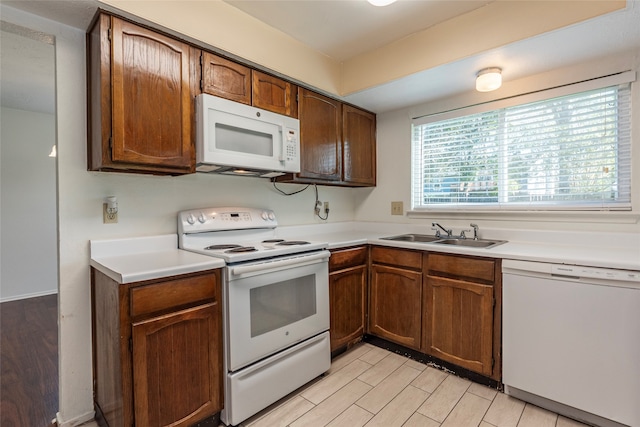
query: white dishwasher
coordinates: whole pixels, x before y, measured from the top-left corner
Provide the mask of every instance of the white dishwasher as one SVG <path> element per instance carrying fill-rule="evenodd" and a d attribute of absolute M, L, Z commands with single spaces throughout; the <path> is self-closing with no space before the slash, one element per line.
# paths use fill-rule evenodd
<path fill-rule="evenodd" d="M 640 427 L 640 272 L 512 260 L 503 260 L 503 381 L 506 393 L 554 411 L 603 427 L 623 425 Z"/>

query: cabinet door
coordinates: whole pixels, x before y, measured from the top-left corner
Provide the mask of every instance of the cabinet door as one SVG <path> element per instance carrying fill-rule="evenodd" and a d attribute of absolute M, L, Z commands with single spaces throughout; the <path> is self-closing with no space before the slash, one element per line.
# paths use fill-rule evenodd
<path fill-rule="evenodd" d="M 256 107 L 277 113 L 293 117 L 297 117 L 297 106 L 292 98 L 293 90 L 293 85 L 283 80 L 252 69 L 252 104 Z"/>
<path fill-rule="evenodd" d="M 221 317 L 219 304 L 215 302 L 135 323 L 132 328 L 133 376 L 135 424 L 141 426 L 189 426 L 200 420 L 222 410 L 222 358 Z"/>
<path fill-rule="evenodd" d="M 375 115 L 348 105 L 343 105 L 343 159 L 344 181 L 350 184 L 362 186 L 376 186 L 376 120 Z"/>
<path fill-rule="evenodd" d="M 492 374 L 493 330 L 493 286 L 439 277 L 428 276 L 426 282 L 424 328 L 425 332 L 424 341 L 424 351 L 429 354 L 462 367 L 488 376 Z"/>
<path fill-rule="evenodd" d="M 418 272 L 380 265 L 372 265 L 371 270 L 369 322 L 369 332 L 386 339 L 419 350 L 421 341 L 421 315 L 422 293 L 422 274 Z"/>
<path fill-rule="evenodd" d="M 341 131 L 341 103 L 300 87 L 299 95 L 300 136 L 301 146 L 301 170 L 298 176 L 302 178 L 320 179 L 326 181 L 340 181 L 342 172 Z"/>
<path fill-rule="evenodd" d="M 365 318 L 367 265 L 356 267 L 329 274 L 330 316 L 330 330 L 331 352 L 363 336 L 364 332 Z"/>
<path fill-rule="evenodd" d="M 191 123 L 192 101 L 190 90 L 190 49 L 188 45 L 119 19 L 112 17 L 112 157 L 112 161 L 140 165 L 188 169 L 193 165 L 193 149 L 191 135 Z"/>
<path fill-rule="evenodd" d="M 205 51 L 202 58 L 203 80 L 203 92 L 234 101 L 250 105 L 251 103 L 251 69 L 235 62 L 228 60 Z"/>

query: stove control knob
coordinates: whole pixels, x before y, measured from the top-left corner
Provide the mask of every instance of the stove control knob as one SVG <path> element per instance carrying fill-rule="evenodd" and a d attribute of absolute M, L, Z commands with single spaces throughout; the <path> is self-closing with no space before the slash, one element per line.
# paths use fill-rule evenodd
<path fill-rule="evenodd" d="M 187 222 L 192 225 L 195 223 L 195 216 L 194 218 L 193 214 L 189 214 L 186 219 Z"/>
<path fill-rule="evenodd" d="M 201 212 L 198 217 L 198 221 L 203 224 L 205 223 L 207 219 L 204 213 Z"/>
<path fill-rule="evenodd" d="M 275 221 L 275 216 L 273 212 L 269 212 L 268 215 L 269 220 L 273 221 L 274 219 Z"/>
<path fill-rule="evenodd" d="M 262 211 L 261 215 L 262 219 L 266 221 L 269 217 L 267 212 L 266 211 Z"/>

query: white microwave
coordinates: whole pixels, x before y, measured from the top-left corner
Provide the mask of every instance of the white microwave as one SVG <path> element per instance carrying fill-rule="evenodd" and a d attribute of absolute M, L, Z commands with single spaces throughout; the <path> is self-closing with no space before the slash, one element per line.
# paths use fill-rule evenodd
<path fill-rule="evenodd" d="M 196 153 L 196 171 L 250 176 L 271 177 L 300 172 L 300 149 L 299 136 L 300 128 L 298 119 L 267 111 L 207 94 L 201 94 L 196 97 L 197 110 L 196 119 L 197 138 Z"/>

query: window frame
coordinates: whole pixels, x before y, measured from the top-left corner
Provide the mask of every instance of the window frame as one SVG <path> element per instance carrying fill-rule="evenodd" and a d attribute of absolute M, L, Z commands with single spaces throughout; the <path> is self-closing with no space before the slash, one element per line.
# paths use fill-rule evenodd
<path fill-rule="evenodd" d="M 517 214 L 521 212 L 535 212 L 536 216 L 557 217 L 565 212 L 576 214 L 591 218 L 604 212 L 621 211 L 632 211 L 631 199 L 633 192 L 631 185 L 631 164 L 628 164 L 626 177 L 629 182 L 628 201 L 610 203 L 570 202 L 538 203 L 534 204 L 528 203 L 501 202 L 489 203 L 442 203 L 425 205 L 422 201 L 424 197 L 424 181 L 416 184 L 416 180 L 423 180 L 416 177 L 415 162 L 416 158 L 414 136 L 414 127 L 431 123 L 444 121 L 537 102 L 609 87 L 634 83 L 636 73 L 632 70 L 606 76 L 519 95 L 442 112 L 413 118 L 411 124 L 411 208 L 407 216 L 421 216 L 425 214 L 452 213 L 460 214 L 471 213 L 487 216 L 498 214 Z M 631 106 L 633 91 L 633 87 L 629 87 L 629 112 L 627 120 L 630 126 L 632 113 Z M 629 135 L 626 150 L 631 153 L 631 135 Z M 418 188 L 422 189 L 418 195 Z M 416 200 L 419 195 L 421 200 Z"/>

